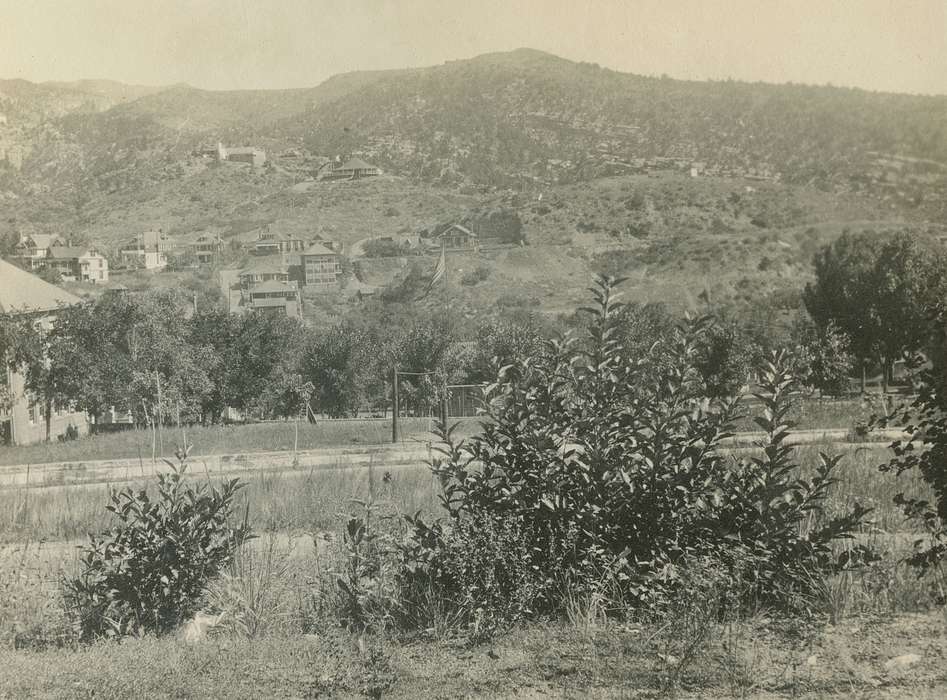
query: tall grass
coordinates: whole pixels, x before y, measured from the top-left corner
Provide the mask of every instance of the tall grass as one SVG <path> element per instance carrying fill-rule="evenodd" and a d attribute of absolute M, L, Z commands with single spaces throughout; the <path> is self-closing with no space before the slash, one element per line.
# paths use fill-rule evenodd
<path fill-rule="evenodd" d="M 366 499 L 369 494 L 369 471 L 365 469 L 314 469 L 310 471 L 248 473 L 244 478 L 248 486 L 240 492 L 236 507 L 241 515 L 249 508 L 250 521 L 256 530 L 302 532 L 316 532 L 333 528 L 350 499 Z M 110 526 L 110 514 L 104 509 L 110 485 L 21 489 L 0 491 L 0 543 L 30 541 L 73 541 Z M 376 468 L 375 496 L 390 501 L 401 513 L 432 509 L 436 505 L 435 489 L 431 474 L 424 464 L 411 467 L 394 469 L 388 472 Z M 151 481 L 126 484 L 136 488 L 152 487 Z M 205 479 L 204 475 L 195 471 L 190 478 Z M 220 479 L 210 478 L 216 486 Z"/>

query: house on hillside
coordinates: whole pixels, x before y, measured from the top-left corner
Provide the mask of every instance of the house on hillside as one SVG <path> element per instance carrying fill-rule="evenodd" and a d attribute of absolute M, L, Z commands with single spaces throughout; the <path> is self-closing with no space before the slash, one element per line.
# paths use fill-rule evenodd
<path fill-rule="evenodd" d="M 208 264 L 218 260 L 222 251 L 223 243 L 221 238 L 215 234 L 204 233 L 188 245 L 189 250 L 194 254 L 200 264 Z"/>
<path fill-rule="evenodd" d="M 380 168 L 369 164 L 358 158 L 353 158 L 329 170 L 325 177 L 333 179 L 358 179 L 368 177 L 377 176 L 381 174 Z"/>
<path fill-rule="evenodd" d="M 440 248 L 445 248 L 449 250 L 476 250 L 479 246 L 479 239 L 477 235 L 463 225 L 457 224 L 453 224 L 436 236 L 432 241 L 433 247 Z"/>
<path fill-rule="evenodd" d="M 219 143 L 218 146 L 218 160 L 232 162 L 245 163 L 255 167 L 262 167 L 266 162 L 267 157 L 265 150 L 255 147 L 250 146 L 244 147 L 227 147 Z"/>
<path fill-rule="evenodd" d="M 249 290 L 256 285 L 268 282 L 290 283 L 288 267 L 281 258 L 272 258 L 254 262 L 251 266 L 241 271 L 238 275 L 241 292 L 241 296 L 247 301 L 249 298 Z"/>
<path fill-rule="evenodd" d="M 0 260 L 0 312 L 33 319 L 37 323 L 50 324 L 54 322 L 56 314 L 61 307 L 79 303 L 79 298 L 4 260 Z M 0 445 L 24 445 L 43 441 L 46 436 L 46 408 L 24 389 L 24 376 L 12 369 L 5 361 L 0 361 L 0 393 L 4 398 L 0 403 Z M 84 413 L 55 405 L 50 407 L 50 436 L 62 435 L 69 426 L 73 426 L 82 433 L 88 432 L 88 421 Z"/>
<path fill-rule="evenodd" d="M 147 270 L 162 269 L 168 265 L 168 254 L 174 251 L 177 247 L 174 240 L 160 231 L 147 231 L 139 234 L 125 242 L 118 253 L 126 266 L 143 268 Z"/>
<path fill-rule="evenodd" d="M 20 265 L 26 269 L 32 271 L 42 268 L 49 253 L 49 249 L 54 246 L 65 246 L 66 242 L 62 237 L 55 234 L 29 234 L 21 237 L 15 248 L 15 253 L 12 257 L 17 260 Z"/>
<path fill-rule="evenodd" d="M 320 243 L 314 243 L 301 254 L 303 280 L 305 287 L 321 291 L 331 291 L 338 288 L 338 280 L 341 273 L 341 263 L 339 254 L 334 250 Z"/>
<path fill-rule="evenodd" d="M 298 253 L 304 250 L 307 246 L 307 242 L 298 236 L 279 234 L 270 231 L 269 227 L 265 227 L 258 235 L 257 239 L 250 244 L 250 252 L 256 255 L 266 255 Z"/>
<path fill-rule="evenodd" d="M 82 247 L 52 246 L 50 250 L 44 266 L 57 270 L 64 280 L 71 281 L 102 283 L 107 282 L 109 278 L 109 267 L 108 260 L 93 249 Z"/>
<path fill-rule="evenodd" d="M 301 314 L 299 291 L 295 284 L 277 281 L 268 281 L 251 286 L 248 291 L 248 309 L 256 311 L 261 311 L 267 313 L 274 313 L 298 318 Z"/>

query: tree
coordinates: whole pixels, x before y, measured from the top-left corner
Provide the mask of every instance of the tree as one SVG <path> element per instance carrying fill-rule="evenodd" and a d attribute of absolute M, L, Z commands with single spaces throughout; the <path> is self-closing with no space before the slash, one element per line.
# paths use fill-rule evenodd
<path fill-rule="evenodd" d="M 531 357 L 538 356 L 544 349 L 544 340 L 541 327 L 535 319 L 528 317 L 519 320 L 505 319 L 496 319 L 482 324 L 478 330 L 476 344 L 466 372 L 466 381 L 473 383 L 485 383 L 495 376 L 496 368 L 511 364 L 517 364 Z"/>
<path fill-rule="evenodd" d="M 37 276 L 38 276 L 45 281 L 57 285 L 63 282 L 62 276 L 58 269 L 48 266 L 42 266 L 37 272 Z"/>
<path fill-rule="evenodd" d="M 389 376 L 391 368 L 406 373 L 401 381 L 400 390 L 404 406 L 412 406 L 419 410 L 435 405 L 441 397 L 442 390 L 451 368 L 445 367 L 442 362 L 449 357 L 449 350 L 456 338 L 451 321 L 442 317 L 418 319 L 396 337 L 385 349 Z"/>
<path fill-rule="evenodd" d="M 232 347 L 240 333 L 241 322 L 238 317 L 225 311 L 215 308 L 202 311 L 192 317 L 189 322 L 189 342 L 193 345 L 205 349 L 201 356 L 205 362 L 204 369 L 210 381 L 210 390 L 204 395 L 200 408 L 200 422 L 205 423 L 215 423 L 220 420 L 230 397 L 228 381 L 231 376 L 228 360 Z"/>
<path fill-rule="evenodd" d="M 372 384 L 372 375 L 378 373 L 374 349 L 376 345 L 373 337 L 366 331 L 347 324 L 339 324 L 320 334 L 309 343 L 303 355 L 302 364 L 302 376 L 312 384 L 313 389 L 311 402 L 316 411 L 324 413 L 334 418 L 350 415 L 369 398 L 369 388 Z"/>
<path fill-rule="evenodd" d="M 715 399 L 739 395 L 751 373 L 752 350 L 748 341 L 734 324 L 717 321 L 713 321 L 698 340 L 698 349 L 694 364 L 703 381 L 703 392 L 708 398 Z"/>
<path fill-rule="evenodd" d="M 365 256 L 369 258 L 398 257 L 406 255 L 409 251 L 410 245 L 406 242 L 399 243 L 389 238 L 371 239 L 365 243 L 363 248 Z"/>
<path fill-rule="evenodd" d="M 930 240 L 903 232 L 894 236 L 883 245 L 873 271 L 872 309 L 878 336 L 876 341 L 877 357 L 881 368 L 885 391 L 891 378 L 894 361 L 905 353 L 919 351 L 930 339 L 935 315 L 947 291 L 947 259 L 942 246 Z"/>
<path fill-rule="evenodd" d="M 850 375 L 854 367 L 855 359 L 849 349 L 850 340 L 831 320 L 827 326 L 821 329 L 810 321 L 798 323 L 793 332 L 797 365 L 796 370 L 803 383 L 813 389 L 818 389 L 821 397 L 825 395 L 838 396 L 848 392 Z"/>
<path fill-rule="evenodd" d="M 825 329 L 831 321 L 850 338 L 851 350 L 861 365 L 863 374 L 873 362 L 881 366 L 883 386 L 886 392 L 895 360 L 904 353 L 920 350 L 930 338 L 932 316 L 947 286 L 944 251 L 931 240 L 902 232 L 886 239 L 869 233 L 846 233 L 816 254 L 815 262 L 816 282 L 806 286 L 804 297 L 806 308 L 819 327 Z"/>
<path fill-rule="evenodd" d="M 304 341 L 304 330 L 298 320 L 289 317 L 253 312 L 240 317 L 235 333 L 231 338 L 222 359 L 223 365 L 221 376 L 223 384 L 222 400 L 225 405 L 247 411 L 265 408 L 261 400 L 270 382 L 281 369 L 296 366 L 299 361 Z"/>

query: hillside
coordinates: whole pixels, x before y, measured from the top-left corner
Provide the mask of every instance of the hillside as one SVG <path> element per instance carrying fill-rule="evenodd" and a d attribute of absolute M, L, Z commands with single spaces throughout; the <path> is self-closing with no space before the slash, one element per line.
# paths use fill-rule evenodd
<path fill-rule="evenodd" d="M 521 230 L 526 248 L 492 247 L 457 258 L 443 299 L 433 293 L 422 305 L 452 304 L 467 318 L 515 307 L 557 313 L 572 307 L 596 270 L 630 276 L 629 296 L 689 309 L 700 296 L 748 305 L 770 295 L 786 306 L 810 272 L 811 253 L 846 227 L 860 229 L 906 228 L 941 233 L 947 219 L 947 99 L 809 86 L 677 81 L 624 74 L 530 50 L 517 50 L 428 68 L 343 74 L 304 90 L 213 92 L 189 87 L 149 88 L 95 80 L 63 84 L 0 81 L 0 239 L 9 240 L 26 231 L 51 231 L 110 250 L 131 234 L 152 227 L 183 237 L 210 230 L 239 242 L 261 226 L 353 244 L 378 236 L 417 237 L 458 221 L 489 237 L 499 219 Z M 428 275 L 434 259 L 421 256 L 408 261 L 362 261 L 343 297 L 362 287 L 390 287 L 394 298 L 405 278 Z M 356 182 L 318 182 L 311 178 L 325 159 L 355 154 L 384 168 L 384 177 Z M 261 145 L 271 154 L 267 167 L 257 169 L 195 157 L 195 148 L 218 142 Z M 323 321 L 345 312 L 352 304 L 312 300 L 313 318 Z M 290 146 L 307 154 L 294 162 L 274 156 Z"/>

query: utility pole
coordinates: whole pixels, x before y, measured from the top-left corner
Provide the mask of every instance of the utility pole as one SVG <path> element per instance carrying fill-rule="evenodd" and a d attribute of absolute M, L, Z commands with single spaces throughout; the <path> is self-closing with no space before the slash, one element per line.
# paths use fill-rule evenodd
<path fill-rule="evenodd" d="M 163 418 L 162 406 L 161 387 L 159 375 L 157 369 L 155 369 L 155 376 L 157 396 L 157 407 L 158 411 L 157 430 L 159 452 L 163 455 L 163 432 L 162 428 Z"/>
<path fill-rule="evenodd" d="M 399 407 L 398 384 L 398 373 L 397 369 L 393 369 L 392 380 L 393 378 L 392 391 L 392 443 L 397 443 L 398 439 L 398 423 Z"/>

